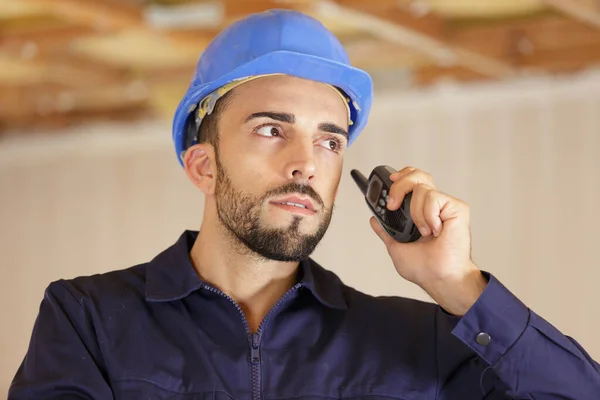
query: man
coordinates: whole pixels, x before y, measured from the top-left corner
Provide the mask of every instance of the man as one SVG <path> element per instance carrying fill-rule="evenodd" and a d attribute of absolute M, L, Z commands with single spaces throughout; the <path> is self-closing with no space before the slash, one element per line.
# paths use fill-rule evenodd
<path fill-rule="evenodd" d="M 308 258 L 328 228 L 346 149 L 366 124 L 373 96 L 369 75 L 350 66 L 341 44 L 318 22 L 297 12 L 275 10 L 250 16 L 222 32 L 201 56 L 193 82 L 176 112 L 173 131 L 177 155 L 190 181 L 207 196 L 200 232 L 185 232 L 176 244 L 150 262 L 125 270 L 51 283 L 43 300 L 29 349 L 9 391 L 9 399 L 506 399 L 600 399 L 600 367 L 574 340 L 563 335 L 520 302 L 490 274 L 480 271 L 470 259 L 469 208 L 464 202 L 437 191 L 430 175 L 409 166 L 392 175 L 393 187 L 386 207 L 395 211 L 406 194 L 412 192 L 410 212 L 423 237 L 415 243 L 396 243 L 372 218 L 371 227 L 384 242 L 399 274 L 424 289 L 437 304 L 396 297 L 374 298 L 343 285 L 337 277 Z"/>

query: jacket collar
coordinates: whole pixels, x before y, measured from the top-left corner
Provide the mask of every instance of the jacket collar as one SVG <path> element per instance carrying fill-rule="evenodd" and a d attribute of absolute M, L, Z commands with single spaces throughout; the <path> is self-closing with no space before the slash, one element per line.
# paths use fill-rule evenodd
<path fill-rule="evenodd" d="M 178 300 L 185 297 L 203 285 L 190 260 L 189 253 L 198 234 L 190 231 L 185 231 L 180 237 L 175 244 L 165 250 L 148 263 L 146 270 L 146 300 L 152 302 L 158 302 Z"/>
<path fill-rule="evenodd" d="M 187 230 L 183 233 L 176 243 L 161 253 L 146 265 L 146 300 L 150 302 L 162 302 L 178 300 L 183 298 L 206 284 L 198 276 L 190 260 L 189 254 L 199 232 Z M 346 309 L 347 305 L 344 296 L 344 286 L 340 280 L 334 273 L 323 268 L 310 258 L 300 263 L 298 274 L 300 284 L 309 290 L 316 299 L 324 305 L 333 308 Z"/>

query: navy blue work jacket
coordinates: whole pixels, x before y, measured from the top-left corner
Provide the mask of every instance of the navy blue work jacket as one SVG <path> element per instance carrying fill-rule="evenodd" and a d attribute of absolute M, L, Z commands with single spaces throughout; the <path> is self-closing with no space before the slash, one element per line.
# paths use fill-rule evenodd
<path fill-rule="evenodd" d="M 27 353 L 10 387 L 9 399 L 153 399 L 160 400 L 234 399 L 323 400 L 339 399 L 400 400 L 555 399 L 600 400 L 600 367 L 575 340 L 565 336 L 519 301 L 493 275 L 484 273 L 489 281 L 483 294 L 463 318 L 451 316 L 435 304 L 398 297 L 374 297 L 345 286 L 335 275 L 310 260 L 300 263 L 298 283 L 277 302 L 256 333 L 251 332 L 240 306 L 222 292 L 199 279 L 188 256 L 198 232 L 186 231 L 177 242 L 150 262 L 119 271 L 51 283 L 45 293 Z"/>

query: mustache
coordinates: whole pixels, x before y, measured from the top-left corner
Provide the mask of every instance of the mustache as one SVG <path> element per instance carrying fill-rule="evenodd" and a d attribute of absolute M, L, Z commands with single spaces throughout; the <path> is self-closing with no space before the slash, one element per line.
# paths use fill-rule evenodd
<path fill-rule="evenodd" d="M 324 208 L 324 203 L 321 197 L 311 186 L 299 184 L 292 182 L 280 187 L 270 190 L 265 194 L 264 198 L 288 194 L 298 193 L 303 194 L 308 196 L 316 203 L 322 208 Z"/>

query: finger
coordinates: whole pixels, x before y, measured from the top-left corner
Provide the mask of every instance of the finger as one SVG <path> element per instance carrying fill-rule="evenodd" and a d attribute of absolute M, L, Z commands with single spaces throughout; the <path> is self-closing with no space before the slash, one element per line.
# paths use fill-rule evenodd
<path fill-rule="evenodd" d="M 390 180 L 395 181 L 412 172 L 416 170 L 418 170 L 414 167 L 408 166 L 390 175 Z"/>
<path fill-rule="evenodd" d="M 394 182 L 391 187 L 387 205 L 388 209 L 393 211 L 399 208 L 406 194 L 413 191 L 414 187 L 421 183 L 424 183 L 434 188 L 434 185 L 431 176 L 425 172 L 415 169 L 415 170 L 407 173 L 401 178 Z"/>
<path fill-rule="evenodd" d="M 369 221 L 372 229 L 377 235 L 384 243 L 387 247 L 395 241 L 392 236 L 390 236 L 376 219 L 375 217 L 371 217 Z"/>
<path fill-rule="evenodd" d="M 432 234 L 433 230 L 433 226 L 429 225 L 425 217 L 424 207 L 429 193 L 435 190 L 432 187 L 421 183 L 416 186 L 413 190 L 410 206 L 410 216 L 424 238 Z"/>
<path fill-rule="evenodd" d="M 450 197 L 436 190 L 432 190 L 427 192 L 424 199 L 423 216 L 427 224 L 432 230 L 434 237 L 439 237 L 443 228 L 443 222 L 441 218 L 441 212 L 451 200 Z"/>
<path fill-rule="evenodd" d="M 443 196 L 444 201 L 440 208 L 439 214 L 441 222 L 443 223 L 451 219 L 464 219 L 469 226 L 470 222 L 470 209 L 469 205 L 465 202 L 459 199 L 450 196 L 443 193 L 439 193 Z"/>

